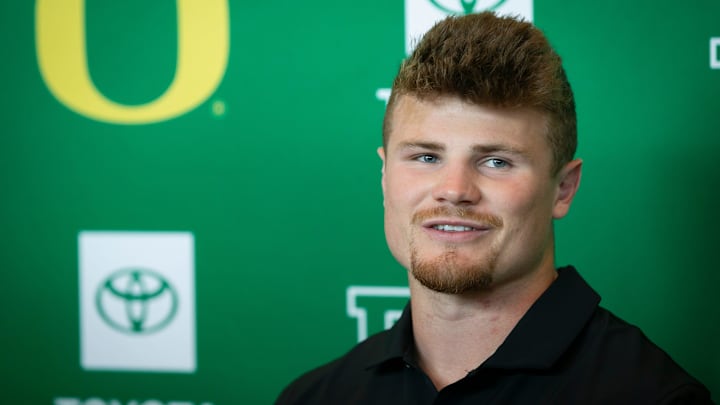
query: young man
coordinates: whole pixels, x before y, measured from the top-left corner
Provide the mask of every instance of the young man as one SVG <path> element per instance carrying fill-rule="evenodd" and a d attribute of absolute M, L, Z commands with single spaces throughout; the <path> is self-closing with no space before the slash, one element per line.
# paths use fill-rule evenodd
<path fill-rule="evenodd" d="M 390 330 L 373 336 L 337 360 L 299 378 L 282 393 L 277 404 L 536 404 L 578 404 L 711 403 L 709 392 L 635 328 L 598 306 L 600 298 L 571 267 L 555 269 L 553 221 L 566 215 L 580 183 L 582 162 L 574 157 L 576 146 L 576 121 L 573 95 L 559 58 L 540 31 L 528 23 L 487 13 L 445 19 L 428 32 L 403 64 L 393 86 L 383 128 L 383 146 L 377 151 L 382 159 L 386 241 L 396 259 L 408 269 L 411 300 L 399 322 Z"/>

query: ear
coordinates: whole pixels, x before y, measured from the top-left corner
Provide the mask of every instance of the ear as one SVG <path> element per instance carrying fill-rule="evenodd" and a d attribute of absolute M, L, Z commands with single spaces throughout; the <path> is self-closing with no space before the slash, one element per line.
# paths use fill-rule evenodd
<path fill-rule="evenodd" d="M 383 195 L 385 195 L 386 182 L 385 181 L 385 172 L 386 160 L 384 148 L 382 146 L 377 149 L 377 153 L 380 158 L 382 162 L 381 177 L 381 185 L 382 187 Z"/>
<path fill-rule="evenodd" d="M 580 184 L 583 160 L 575 159 L 565 165 L 558 174 L 557 195 L 553 208 L 553 218 L 558 219 L 562 218 L 567 215 L 571 204 Z"/>

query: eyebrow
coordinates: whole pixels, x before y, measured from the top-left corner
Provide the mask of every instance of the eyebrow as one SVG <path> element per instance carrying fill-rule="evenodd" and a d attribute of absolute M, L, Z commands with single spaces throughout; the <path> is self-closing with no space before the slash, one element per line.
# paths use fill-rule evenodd
<path fill-rule="evenodd" d="M 486 145 L 476 145 L 472 148 L 474 152 L 483 154 L 500 152 L 505 153 L 516 155 L 524 155 L 526 154 L 524 149 L 518 148 L 510 145 L 502 144 L 490 144 Z"/>
<path fill-rule="evenodd" d="M 473 152 L 481 154 L 497 153 L 499 152 L 517 155 L 526 155 L 524 150 L 510 145 L 502 144 L 488 144 L 486 145 L 474 145 L 472 148 Z M 398 149 L 422 149 L 432 151 L 441 152 L 445 150 L 445 146 L 443 144 L 432 142 L 403 142 L 398 145 Z"/>
<path fill-rule="evenodd" d="M 445 151 L 445 146 L 441 144 L 433 142 L 402 142 L 398 145 L 398 149 L 423 149 L 433 151 Z"/>

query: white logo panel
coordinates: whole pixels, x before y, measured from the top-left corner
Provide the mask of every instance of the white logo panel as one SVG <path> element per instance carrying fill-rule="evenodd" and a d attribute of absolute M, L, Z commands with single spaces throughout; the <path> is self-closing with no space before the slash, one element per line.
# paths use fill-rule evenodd
<path fill-rule="evenodd" d="M 86 370 L 174 372 L 193 373 L 196 369 L 195 301 L 194 268 L 194 238 L 190 232 L 98 232 L 84 231 L 79 234 L 80 327 L 81 365 Z"/>
<path fill-rule="evenodd" d="M 357 341 L 360 342 L 364 340 L 368 337 L 370 328 L 369 323 L 376 318 L 382 322 L 382 326 L 380 330 L 385 330 L 391 328 L 400 317 L 402 313 L 404 306 L 410 296 L 409 288 L 405 287 L 371 286 L 349 286 L 346 291 L 346 308 L 348 316 L 357 320 Z"/>
<path fill-rule="evenodd" d="M 711 37 L 710 40 L 710 69 L 720 69 L 720 37 Z"/>
<path fill-rule="evenodd" d="M 471 1 L 463 0 L 405 0 L 405 46 L 406 54 L 410 54 L 416 43 L 435 23 L 449 15 L 458 15 L 474 13 L 490 10 L 502 15 L 508 15 L 519 16 L 530 22 L 533 22 L 533 0 L 475 0 Z"/>

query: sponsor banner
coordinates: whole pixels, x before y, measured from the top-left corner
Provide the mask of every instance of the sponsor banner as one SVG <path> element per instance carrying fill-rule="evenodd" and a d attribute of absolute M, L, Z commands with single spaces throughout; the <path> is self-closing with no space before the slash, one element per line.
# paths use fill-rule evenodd
<path fill-rule="evenodd" d="M 192 373 L 196 368 L 194 257 L 194 238 L 190 232 L 86 232 L 79 233 L 79 252 L 81 365 L 86 370 L 145 371 Z"/>

